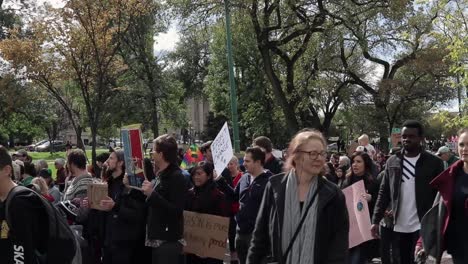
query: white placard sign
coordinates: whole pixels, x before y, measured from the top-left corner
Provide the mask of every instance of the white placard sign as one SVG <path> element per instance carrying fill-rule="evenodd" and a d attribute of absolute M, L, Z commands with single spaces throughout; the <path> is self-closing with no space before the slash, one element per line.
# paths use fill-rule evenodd
<path fill-rule="evenodd" d="M 229 162 L 234 155 L 230 136 L 228 126 L 226 122 L 212 143 L 211 148 L 215 169 L 218 175 L 221 175 L 222 171 L 226 168 Z"/>

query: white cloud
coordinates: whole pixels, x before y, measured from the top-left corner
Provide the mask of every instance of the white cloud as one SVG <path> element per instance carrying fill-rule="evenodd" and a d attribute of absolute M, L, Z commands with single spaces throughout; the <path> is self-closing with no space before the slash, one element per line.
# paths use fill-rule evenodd
<path fill-rule="evenodd" d="M 173 51 L 180 37 L 175 25 L 171 25 L 171 26 L 168 31 L 169 32 L 159 34 L 154 38 L 155 40 L 154 49 L 156 53 L 158 53 L 164 51 Z"/>

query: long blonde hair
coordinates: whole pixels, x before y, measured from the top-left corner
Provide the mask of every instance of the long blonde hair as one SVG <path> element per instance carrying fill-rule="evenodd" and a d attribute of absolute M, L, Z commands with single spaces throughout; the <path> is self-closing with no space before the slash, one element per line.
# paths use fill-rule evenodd
<path fill-rule="evenodd" d="M 303 129 L 294 136 L 290 142 L 289 145 L 287 153 L 287 159 L 285 165 L 285 171 L 291 170 L 291 169 L 295 168 L 296 163 L 295 165 L 294 158 L 295 160 L 296 151 L 298 148 L 306 143 L 311 140 L 320 140 L 326 150 L 327 145 L 326 141 L 321 132 L 318 131 L 313 129 Z"/>

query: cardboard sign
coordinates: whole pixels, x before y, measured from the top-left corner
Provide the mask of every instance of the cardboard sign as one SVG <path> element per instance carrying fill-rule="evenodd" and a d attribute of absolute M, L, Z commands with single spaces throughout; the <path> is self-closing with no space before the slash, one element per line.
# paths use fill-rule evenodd
<path fill-rule="evenodd" d="M 196 213 L 188 211 L 184 211 L 184 238 L 187 244 L 184 249 L 185 252 L 197 255 L 204 258 L 208 257 L 223 260 L 225 256 L 227 248 L 227 242 L 229 227 L 229 218 L 205 214 Z"/>
<path fill-rule="evenodd" d="M 367 201 L 361 195 L 366 193 L 366 192 L 363 180 L 362 180 L 342 190 L 345 196 L 349 217 L 349 248 L 352 248 L 365 242 L 373 239 L 371 232 L 371 224 L 368 205 Z"/>
<path fill-rule="evenodd" d="M 144 160 L 144 154 L 142 144 L 143 143 L 140 129 L 122 129 L 121 133 L 124 151 L 126 173 L 127 173 L 130 186 L 141 187 L 143 182 L 145 179 L 144 168 L 143 164 Z"/>
<path fill-rule="evenodd" d="M 221 175 L 222 171 L 226 168 L 229 162 L 234 155 L 230 136 L 228 127 L 226 122 L 216 137 L 211 146 L 211 150 L 213 158 L 215 169 L 218 175 Z"/>
<path fill-rule="evenodd" d="M 90 208 L 99 210 L 103 210 L 103 209 L 100 205 L 100 201 L 105 199 L 108 195 L 108 185 L 106 184 L 98 183 L 94 183 L 89 185 L 88 186 L 87 192 L 89 203 Z"/>

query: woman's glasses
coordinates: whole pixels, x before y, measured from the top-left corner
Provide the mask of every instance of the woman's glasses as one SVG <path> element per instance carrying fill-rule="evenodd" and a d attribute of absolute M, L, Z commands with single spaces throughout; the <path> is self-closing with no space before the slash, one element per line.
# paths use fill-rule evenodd
<path fill-rule="evenodd" d="M 298 150 L 295 152 L 308 154 L 309 157 L 314 160 L 318 158 L 318 157 L 325 158 L 327 157 L 327 152 L 325 151 L 318 152 L 314 151 L 306 151 Z"/>

